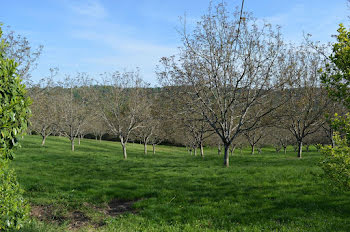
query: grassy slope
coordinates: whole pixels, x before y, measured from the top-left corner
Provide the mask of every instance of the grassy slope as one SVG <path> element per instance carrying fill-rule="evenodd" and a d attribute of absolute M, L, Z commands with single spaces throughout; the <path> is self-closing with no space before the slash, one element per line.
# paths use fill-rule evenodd
<path fill-rule="evenodd" d="M 106 225 L 98 230 L 105 231 L 261 231 L 350 231 L 350 195 L 329 193 L 318 176 L 322 172 L 316 165 L 321 156 L 315 152 L 304 153 L 304 158 L 300 161 L 292 151 L 285 156 L 281 153 L 277 154 L 271 150 L 264 150 L 262 155 L 250 156 L 248 150 L 242 155 L 235 155 L 231 159 L 231 168 L 222 168 L 222 157 L 218 157 L 215 149 L 205 149 L 206 155 L 204 161 L 199 157 L 189 156 L 184 148 L 157 146 L 157 155 L 143 155 L 143 146 L 136 144 L 128 144 L 128 160 L 123 160 L 120 144 L 113 142 L 99 142 L 92 140 L 83 140 L 81 145 L 76 147 L 76 152 L 69 151 L 70 145 L 67 139 L 50 137 L 45 147 L 41 147 L 39 136 L 27 136 L 22 142 L 23 148 L 17 151 L 17 157 L 13 163 L 19 180 L 26 192 L 26 198 L 33 204 L 53 205 L 57 210 L 56 214 L 63 214 L 78 209 L 84 212 L 97 222 L 103 216 L 87 206 L 86 202 L 101 207 L 113 198 L 128 199 L 143 199 L 134 205 L 140 212 L 136 214 L 127 214 L 116 218 L 104 217 Z M 29 225 L 25 231 L 65 231 L 68 223 L 58 226 L 35 223 Z"/>

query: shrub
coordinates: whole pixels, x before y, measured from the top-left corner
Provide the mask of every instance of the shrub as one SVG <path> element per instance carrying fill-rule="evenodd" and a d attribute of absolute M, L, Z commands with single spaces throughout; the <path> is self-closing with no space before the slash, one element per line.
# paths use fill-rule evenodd
<path fill-rule="evenodd" d="M 20 230 L 24 222 L 28 219 L 29 209 L 22 196 L 22 191 L 17 181 L 13 170 L 9 166 L 9 160 L 13 160 L 13 149 L 19 145 L 16 138 L 19 134 L 26 130 L 28 119 L 30 112 L 28 107 L 31 101 L 26 96 L 25 86 L 21 83 L 21 79 L 17 72 L 17 64 L 12 60 L 5 57 L 4 49 L 7 46 L 2 38 L 2 32 L 0 26 L 0 231 L 13 231 Z"/>
<path fill-rule="evenodd" d="M 13 169 L 9 168 L 8 161 L 0 160 L 0 231 L 14 231 L 19 230 L 28 219 L 29 212 L 29 208 L 22 196 L 23 192 L 20 187 L 16 179 Z"/>
<path fill-rule="evenodd" d="M 343 138 L 336 132 L 333 137 L 335 142 L 335 146 L 333 147 L 329 145 L 322 147 L 321 151 L 325 157 L 321 163 L 321 167 L 324 171 L 325 175 L 330 179 L 333 186 L 340 189 L 345 190 L 350 189 L 350 149 L 347 139 Z"/>

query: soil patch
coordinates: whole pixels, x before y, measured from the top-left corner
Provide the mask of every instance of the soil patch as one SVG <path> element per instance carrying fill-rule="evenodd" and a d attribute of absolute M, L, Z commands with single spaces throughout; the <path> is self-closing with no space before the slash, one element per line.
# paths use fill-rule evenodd
<path fill-rule="evenodd" d="M 73 230 L 76 229 L 78 229 L 87 225 L 90 224 L 90 220 L 92 220 L 83 213 L 84 212 L 78 211 L 74 211 L 69 218 L 71 222 L 69 228 Z"/>
<path fill-rule="evenodd" d="M 55 222 L 60 224 L 67 219 L 65 218 L 67 217 L 57 215 L 54 211 L 54 207 L 51 205 L 38 205 L 36 206 L 31 206 L 31 216 L 37 218 L 41 221 L 51 222 Z"/>
<path fill-rule="evenodd" d="M 70 221 L 69 230 L 77 230 L 88 225 L 92 225 L 96 228 L 100 227 L 105 225 L 104 220 L 101 220 L 100 223 L 93 223 L 90 217 L 86 216 L 82 211 L 76 210 L 72 212 L 68 212 L 62 213 L 64 211 L 55 208 L 53 205 L 31 205 L 31 217 L 34 217 L 41 221 L 48 223 L 54 223 L 61 224 L 65 221 Z M 140 200 L 130 200 L 114 199 L 109 202 L 105 208 L 100 208 L 87 203 L 83 203 L 85 207 L 89 207 L 104 214 L 105 215 L 114 217 L 126 213 L 137 213 L 137 210 L 133 208 L 133 204 Z"/>
<path fill-rule="evenodd" d="M 135 209 L 133 209 L 133 204 L 140 200 L 126 200 L 118 199 L 114 199 L 110 201 L 105 211 L 106 214 L 110 216 L 116 216 L 125 213 L 135 213 L 138 211 Z"/>

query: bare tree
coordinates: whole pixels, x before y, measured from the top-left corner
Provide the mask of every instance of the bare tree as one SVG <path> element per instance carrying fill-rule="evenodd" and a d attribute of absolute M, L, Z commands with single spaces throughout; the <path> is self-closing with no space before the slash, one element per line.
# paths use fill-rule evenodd
<path fill-rule="evenodd" d="M 272 128 L 269 132 L 271 136 L 270 135 L 270 140 L 275 147 L 277 152 L 278 147 L 280 149 L 284 148 L 283 149 L 285 155 L 286 154 L 288 145 L 291 145 L 295 143 L 295 139 L 291 133 L 287 130 L 278 128 Z"/>
<path fill-rule="evenodd" d="M 162 69 L 158 69 L 158 76 L 161 83 L 165 86 L 169 85 L 182 87 L 182 93 L 189 96 L 192 111 L 200 113 L 202 120 L 206 121 L 220 138 L 224 146 L 224 165 L 229 167 L 229 148 L 232 142 L 239 134 L 253 129 L 260 120 L 283 104 L 281 88 L 285 82 L 286 75 L 281 71 L 281 67 L 285 68 L 284 63 L 284 48 L 279 30 L 268 24 L 258 25 L 255 19 L 248 14 L 237 12 L 232 15 L 227 10 L 224 4 L 219 4 L 215 7 L 210 7 L 208 14 L 204 15 L 192 32 L 188 32 L 185 25 L 181 35 L 183 43 L 178 59 L 174 56 L 161 59 Z"/>
<path fill-rule="evenodd" d="M 66 76 L 65 80 L 59 84 L 60 89 L 60 93 L 56 97 L 60 103 L 58 108 L 60 117 L 57 120 L 59 123 L 60 132 L 71 141 L 71 150 L 74 151 L 75 147 L 75 140 L 80 134 L 83 127 L 87 122 L 91 114 L 89 106 L 90 102 L 90 90 L 91 81 L 86 74 L 80 73 L 74 77 Z"/>
<path fill-rule="evenodd" d="M 57 73 L 58 69 L 50 69 L 50 76 L 42 79 L 39 83 L 29 88 L 28 93 L 31 98 L 33 102 L 31 106 L 32 116 L 30 119 L 30 128 L 40 135 L 42 136 L 42 146 L 45 144 L 46 138 L 54 132 L 57 128 L 57 107 L 58 103 L 55 94 L 55 84 L 53 78 Z"/>
<path fill-rule="evenodd" d="M 8 58 L 13 59 L 17 62 L 18 66 L 18 72 L 26 84 L 30 84 L 30 78 L 31 76 L 30 71 L 36 68 L 38 59 L 41 54 L 43 49 L 42 44 L 35 49 L 31 46 L 27 38 L 18 34 L 17 34 L 8 27 L 4 34 L 4 39 L 7 46 L 5 46 L 5 53 Z"/>
<path fill-rule="evenodd" d="M 103 135 L 107 133 L 107 127 L 104 120 L 98 116 L 96 115 L 94 116 L 92 116 L 88 123 L 89 128 L 88 131 L 94 135 L 95 139 L 100 141 L 101 142 Z M 98 109 L 94 107 L 95 111 L 96 110 Z"/>
<path fill-rule="evenodd" d="M 256 128 L 256 129 L 244 132 L 244 136 L 245 136 L 248 142 L 251 147 L 251 154 L 253 155 L 255 152 L 255 148 L 256 146 L 261 140 L 265 135 L 265 131 L 266 129 L 262 127 L 258 127 L 260 128 Z"/>
<path fill-rule="evenodd" d="M 127 153 L 126 146 L 132 131 L 143 126 L 142 123 L 144 120 L 144 108 L 149 106 L 144 89 L 149 85 L 143 82 L 139 75 L 139 71 L 132 71 L 130 72 L 116 72 L 109 76 L 107 74 L 104 86 L 100 87 L 102 91 L 99 95 L 100 100 L 99 101 L 101 108 L 100 113 L 112 134 L 119 137 L 123 150 L 124 159 L 127 159 Z"/>
<path fill-rule="evenodd" d="M 325 114 L 330 103 L 330 101 L 327 94 L 320 84 L 320 69 L 324 64 L 324 57 L 317 52 L 306 47 L 306 46 L 301 45 L 292 49 L 289 57 L 290 67 L 291 67 L 290 71 L 295 78 L 292 87 L 289 91 L 291 94 L 291 99 L 288 103 L 284 105 L 283 113 L 284 117 L 281 123 L 281 127 L 287 129 L 296 138 L 298 149 L 298 157 L 302 158 L 302 152 L 303 142 L 305 138 L 319 130 L 325 123 Z"/>

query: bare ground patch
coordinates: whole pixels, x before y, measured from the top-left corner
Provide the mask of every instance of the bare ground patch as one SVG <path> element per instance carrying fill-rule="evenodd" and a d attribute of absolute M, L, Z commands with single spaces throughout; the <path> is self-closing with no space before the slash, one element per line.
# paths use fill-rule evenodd
<path fill-rule="evenodd" d="M 69 230 L 74 231 L 86 226 L 91 225 L 96 228 L 100 227 L 106 224 L 104 222 L 104 216 L 98 223 L 94 223 L 91 218 L 81 211 L 77 210 L 70 212 L 61 215 L 57 209 L 52 205 L 32 205 L 31 208 L 31 217 L 37 218 L 38 220 L 43 221 L 47 223 L 54 223 L 61 224 L 66 221 L 70 222 L 69 226 Z M 133 200 L 113 199 L 103 208 L 92 205 L 88 203 L 84 203 L 84 206 L 101 213 L 106 216 L 115 217 L 122 214 L 127 213 L 136 213 L 139 211 L 133 208 L 133 204 L 140 200 Z"/>
<path fill-rule="evenodd" d="M 133 208 L 134 203 L 135 203 L 140 200 L 128 200 L 114 199 L 110 201 L 107 208 L 106 209 L 106 214 L 113 217 L 124 213 L 137 213 L 137 210 Z"/>

